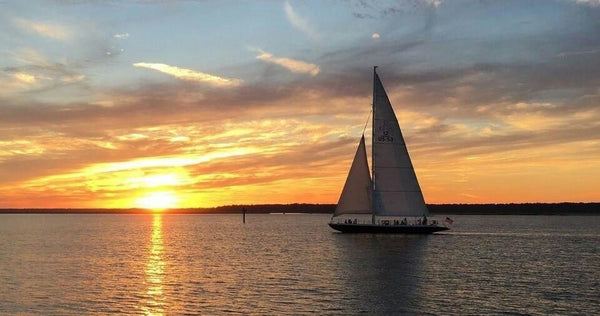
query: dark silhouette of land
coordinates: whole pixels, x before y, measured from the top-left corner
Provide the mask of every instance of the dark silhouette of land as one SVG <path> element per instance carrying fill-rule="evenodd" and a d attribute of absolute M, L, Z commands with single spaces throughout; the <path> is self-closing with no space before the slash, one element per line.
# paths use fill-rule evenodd
<path fill-rule="evenodd" d="M 563 203 L 521 203 L 499 204 L 429 204 L 428 207 L 432 215 L 440 214 L 449 215 L 600 215 L 600 203 L 577 203 L 565 202 Z M 249 205 L 231 205 L 208 208 L 191 208 L 169 209 L 165 213 L 174 214 L 241 214 L 245 208 L 248 214 L 283 213 L 312 213 L 331 214 L 335 210 L 336 204 L 307 204 L 296 203 L 292 204 L 271 204 Z M 45 209 L 41 208 L 31 209 L 8 209 L 0 209 L 0 214 L 119 214 L 142 214 L 153 213 L 152 210 L 132 208 L 128 209 L 101 209 L 59 208 Z"/>

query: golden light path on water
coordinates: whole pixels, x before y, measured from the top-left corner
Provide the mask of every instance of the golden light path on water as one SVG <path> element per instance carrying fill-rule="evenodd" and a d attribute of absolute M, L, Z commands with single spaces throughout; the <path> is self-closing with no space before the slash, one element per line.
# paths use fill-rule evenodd
<path fill-rule="evenodd" d="M 163 293 L 163 285 L 165 265 L 164 256 L 163 238 L 162 233 L 162 214 L 153 214 L 153 219 L 151 240 L 150 249 L 147 261 L 146 270 L 147 295 L 146 304 L 141 308 L 145 315 L 164 315 L 165 313 L 164 307 L 166 303 L 166 299 Z"/>

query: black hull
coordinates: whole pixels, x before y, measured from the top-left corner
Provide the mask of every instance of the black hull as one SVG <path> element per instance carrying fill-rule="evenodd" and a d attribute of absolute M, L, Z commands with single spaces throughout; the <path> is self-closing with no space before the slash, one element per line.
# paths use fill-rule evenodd
<path fill-rule="evenodd" d="M 344 233 L 359 233 L 382 234 L 431 234 L 435 232 L 448 230 L 448 227 L 428 225 L 382 225 L 360 224 L 329 223 L 329 226 L 334 229 Z"/>

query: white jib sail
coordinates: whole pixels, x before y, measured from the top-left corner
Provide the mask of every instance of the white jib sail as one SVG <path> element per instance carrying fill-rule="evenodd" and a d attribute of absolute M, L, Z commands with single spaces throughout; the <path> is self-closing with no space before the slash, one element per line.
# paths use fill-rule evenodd
<path fill-rule="evenodd" d="M 396 117 L 387 95 L 378 75 L 374 72 L 373 105 L 373 178 L 374 185 L 373 194 L 373 208 L 375 216 L 419 216 L 428 215 L 428 211 L 413 167 Z"/>
<path fill-rule="evenodd" d="M 349 172 L 342 192 L 335 211 L 334 216 L 345 214 L 372 214 L 371 190 L 372 184 L 367 159 L 364 136 L 363 134 L 360 141 Z"/>

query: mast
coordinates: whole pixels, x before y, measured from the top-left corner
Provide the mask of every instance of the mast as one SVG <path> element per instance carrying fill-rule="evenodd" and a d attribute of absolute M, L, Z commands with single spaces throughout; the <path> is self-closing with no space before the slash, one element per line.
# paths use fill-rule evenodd
<path fill-rule="evenodd" d="M 376 80 L 376 72 L 377 66 L 374 66 L 373 85 L 373 90 L 372 113 L 373 111 L 372 120 L 372 138 L 371 142 L 372 146 L 372 163 L 371 168 L 372 168 L 371 172 L 372 182 L 371 194 L 372 210 L 372 224 L 375 224 L 375 200 L 374 196 L 375 188 L 375 164 L 374 153 L 375 127 L 374 129 L 375 123 L 375 103 L 376 97 L 375 92 L 376 90 L 375 86 Z"/>

